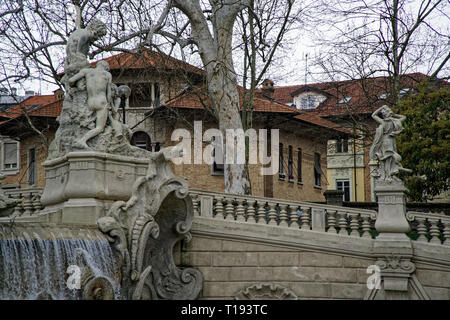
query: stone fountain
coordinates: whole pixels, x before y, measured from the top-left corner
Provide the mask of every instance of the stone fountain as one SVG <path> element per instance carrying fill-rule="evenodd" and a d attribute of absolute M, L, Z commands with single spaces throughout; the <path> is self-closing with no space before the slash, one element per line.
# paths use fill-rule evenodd
<path fill-rule="evenodd" d="M 173 248 L 179 240 L 189 241 L 193 214 L 192 201 L 188 194 L 187 182 L 172 175 L 169 160 L 182 155 L 177 148 L 165 148 L 158 152 L 150 152 L 130 145 L 130 129 L 118 120 L 118 105 L 129 97 L 130 89 L 125 86 L 117 87 L 112 83 L 108 62 L 100 61 L 94 67 L 86 60 L 90 45 L 106 34 L 106 27 L 102 22 L 94 20 L 84 29 L 78 28 L 67 40 L 64 81 L 66 91 L 61 114 L 58 118 L 59 127 L 50 146 L 47 160 L 43 164 L 46 171 L 46 183 L 41 199 L 44 208 L 36 214 L 0 218 L 0 299 L 196 299 L 202 287 L 203 279 L 199 270 L 190 268 L 179 270 L 173 260 Z M 2 216 L 9 214 L 14 203 L 5 201 Z"/>

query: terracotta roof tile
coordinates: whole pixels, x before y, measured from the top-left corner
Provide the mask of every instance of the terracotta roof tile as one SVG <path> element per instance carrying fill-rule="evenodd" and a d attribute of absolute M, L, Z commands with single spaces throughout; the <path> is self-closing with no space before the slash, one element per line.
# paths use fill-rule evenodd
<path fill-rule="evenodd" d="M 38 109 L 55 101 L 55 95 L 34 95 L 21 102 L 20 105 L 16 105 L 9 109 L 5 111 L 0 111 L 0 117 L 3 117 L 9 119 L 17 118 L 23 114 L 22 108 L 25 108 L 31 114 L 33 110 Z"/>
<path fill-rule="evenodd" d="M 160 68 L 166 70 L 183 70 L 201 75 L 205 74 L 202 69 L 190 64 L 165 54 L 147 49 L 143 49 L 140 53 L 134 54 L 126 52 L 114 55 L 110 57 L 93 62 L 92 65 L 95 66 L 97 62 L 103 60 L 108 62 L 111 70 L 118 69 L 133 69 L 156 68 Z"/>
<path fill-rule="evenodd" d="M 254 101 L 255 108 L 254 109 L 255 112 L 264 112 L 277 113 L 292 114 L 295 119 L 332 130 L 336 130 L 342 133 L 351 134 L 351 132 L 332 122 L 311 113 L 305 113 L 301 112 L 295 108 L 263 97 L 259 94 L 256 94 Z M 203 106 L 198 95 L 193 92 L 187 92 L 169 101 L 165 105 L 166 107 L 192 109 L 203 109 Z M 210 99 L 204 94 L 204 88 L 202 89 L 198 89 L 198 94 L 200 94 L 205 103 L 210 103 Z M 240 102 L 242 104 L 243 89 L 239 86 Z"/>
<path fill-rule="evenodd" d="M 329 96 L 326 100 L 314 110 L 307 112 L 313 112 L 317 115 L 324 117 L 351 114 L 366 114 L 371 113 L 378 107 L 387 102 L 379 98 L 381 94 L 390 92 L 389 77 L 366 78 L 364 81 L 356 80 L 316 83 L 313 84 L 275 87 L 274 95 L 274 99 L 284 103 L 293 102 L 293 96 L 303 91 L 311 91 L 322 92 Z M 418 83 L 423 80 L 428 78 L 425 74 L 418 73 L 404 75 L 401 79 L 401 88 L 416 88 Z M 352 97 L 347 103 L 339 103 L 344 97 Z"/>

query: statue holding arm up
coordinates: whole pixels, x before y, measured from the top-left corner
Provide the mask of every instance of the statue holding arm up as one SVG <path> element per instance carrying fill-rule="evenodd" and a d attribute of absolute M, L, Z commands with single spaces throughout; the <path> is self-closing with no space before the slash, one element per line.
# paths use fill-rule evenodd
<path fill-rule="evenodd" d="M 400 155 L 397 152 L 396 137 L 403 129 L 402 123 L 406 118 L 405 116 L 393 113 L 391 109 L 385 105 L 375 111 L 372 115 L 372 117 L 379 125 L 376 132 L 374 140 L 370 150 L 370 159 L 378 160 L 379 166 L 378 172 L 380 180 L 391 182 L 395 175 L 402 171 L 411 172 L 411 170 L 403 168 L 400 163 L 402 159 Z"/>

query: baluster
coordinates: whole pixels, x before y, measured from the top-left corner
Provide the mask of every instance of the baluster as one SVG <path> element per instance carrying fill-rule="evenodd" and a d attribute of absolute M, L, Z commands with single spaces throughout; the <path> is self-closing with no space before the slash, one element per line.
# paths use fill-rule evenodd
<path fill-rule="evenodd" d="M 233 220 L 235 219 L 234 214 L 235 216 L 235 211 L 233 203 L 233 198 L 227 198 L 225 199 L 226 203 L 225 210 L 225 214 L 224 218 L 229 220 Z"/>
<path fill-rule="evenodd" d="M 305 230 L 309 230 L 311 229 L 310 220 L 310 213 L 311 209 L 308 207 L 301 206 L 301 208 L 302 214 L 300 219 L 301 221 L 301 229 Z"/>
<path fill-rule="evenodd" d="M 257 221 L 258 223 L 263 221 L 266 222 L 266 202 L 258 202 L 258 209 L 257 211 L 258 219 Z"/>
<path fill-rule="evenodd" d="M 444 221 L 443 223 L 444 227 L 443 231 L 444 243 L 442 244 L 449 246 L 450 246 L 450 221 Z"/>
<path fill-rule="evenodd" d="M 339 231 L 339 234 L 343 234 L 348 235 L 347 226 L 347 213 L 344 211 L 340 211 L 338 212 L 339 218 L 338 224 L 340 229 Z"/>
<path fill-rule="evenodd" d="M 298 211 L 298 207 L 296 206 L 291 206 L 290 209 L 291 209 L 290 212 L 289 217 L 290 215 L 290 225 L 288 226 L 295 228 L 300 228 Z"/>
<path fill-rule="evenodd" d="M 193 211 L 193 215 L 196 216 L 200 216 L 199 205 L 200 203 L 198 195 L 196 195 L 192 197 Z"/>
<path fill-rule="evenodd" d="M 216 212 L 215 217 L 220 217 L 222 216 L 225 220 L 225 214 L 223 204 L 223 197 L 217 197 L 216 199 L 215 210 Z"/>
<path fill-rule="evenodd" d="M 350 235 L 355 237 L 359 237 L 360 236 L 359 231 L 359 214 L 357 213 L 350 213 L 350 227 L 351 231 Z"/>
<path fill-rule="evenodd" d="M 336 210 L 328 210 L 327 208 L 327 212 L 328 228 L 329 226 L 328 232 L 332 232 L 337 233 L 336 224 Z"/>
<path fill-rule="evenodd" d="M 362 218 L 363 218 L 362 227 L 362 236 L 364 237 L 371 238 L 372 236 L 370 232 L 371 230 L 371 225 L 369 220 L 370 218 L 371 217 L 367 215 L 363 215 Z"/>
<path fill-rule="evenodd" d="M 247 222 L 256 223 L 257 221 L 257 217 L 255 213 L 255 205 L 256 201 L 251 199 L 249 200 L 247 200 Z"/>
<path fill-rule="evenodd" d="M 236 213 L 236 221 L 246 222 L 245 213 L 245 208 L 243 204 L 245 200 L 246 199 L 236 199 L 237 204 Z"/>
<path fill-rule="evenodd" d="M 19 193 L 20 194 L 13 195 L 14 200 L 15 199 L 22 200 L 22 201 L 17 204 L 14 210 L 13 215 L 15 217 L 21 216 L 23 212 L 23 199 L 21 198 L 21 194 Z"/>
<path fill-rule="evenodd" d="M 35 213 L 39 212 L 42 208 L 42 205 L 40 200 L 41 196 L 40 194 L 37 194 L 34 196 L 33 207 L 35 211 Z"/>
<path fill-rule="evenodd" d="M 33 212 L 32 211 L 33 206 L 31 198 L 31 193 L 26 193 L 24 197 L 24 203 L 23 205 L 24 211 L 23 215 L 26 216 L 31 216 Z"/>
<path fill-rule="evenodd" d="M 428 219 L 428 220 L 430 224 L 430 233 L 431 237 L 430 242 L 433 243 L 440 244 L 441 242 L 441 240 L 439 238 L 440 233 L 438 225 L 439 221 L 438 219 Z"/>
<path fill-rule="evenodd" d="M 280 209 L 280 216 L 279 214 L 280 221 L 279 225 L 284 227 L 288 227 L 289 226 L 288 221 L 289 215 L 288 217 L 287 211 L 288 205 L 284 204 L 281 204 L 279 205 Z"/>
<path fill-rule="evenodd" d="M 268 222 L 269 225 L 277 225 L 277 213 L 276 209 L 277 203 L 271 202 L 269 202 Z"/>
<path fill-rule="evenodd" d="M 418 238 L 416 239 L 417 241 L 426 242 L 428 241 L 425 235 L 426 235 L 427 231 L 427 228 L 425 224 L 426 219 L 425 218 L 417 217 L 415 219 L 417 222 L 418 223 L 417 228 Z"/>

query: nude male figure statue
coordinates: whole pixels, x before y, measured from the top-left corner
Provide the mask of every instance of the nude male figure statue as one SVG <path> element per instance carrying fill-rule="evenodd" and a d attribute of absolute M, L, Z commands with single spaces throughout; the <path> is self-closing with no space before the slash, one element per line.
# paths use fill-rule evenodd
<path fill-rule="evenodd" d="M 109 71 L 109 64 L 105 61 L 98 61 L 96 68 L 84 68 L 68 80 L 69 85 L 74 85 L 79 80 L 85 78 L 86 80 L 86 86 L 88 98 L 87 103 L 90 110 L 96 112 L 96 127 L 85 134 L 77 144 L 77 145 L 87 149 L 90 149 L 87 144 L 88 140 L 100 134 L 104 130 L 108 116 L 109 106 L 112 101 L 111 85 L 112 77 Z"/>

